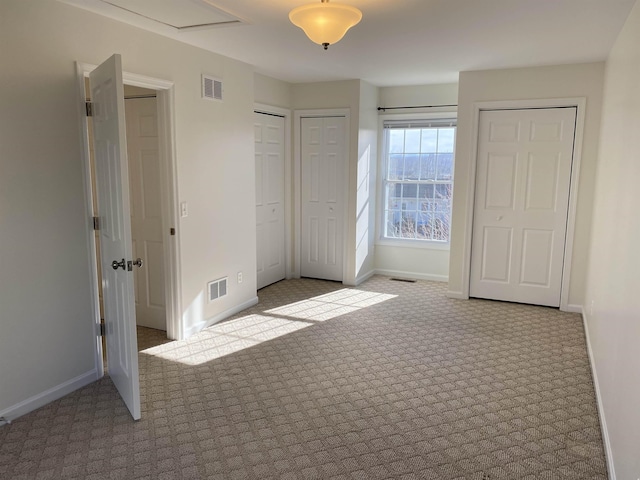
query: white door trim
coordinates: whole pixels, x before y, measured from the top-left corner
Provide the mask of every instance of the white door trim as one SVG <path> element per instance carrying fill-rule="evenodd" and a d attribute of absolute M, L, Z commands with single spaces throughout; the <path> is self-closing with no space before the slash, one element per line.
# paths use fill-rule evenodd
<path fill-rule="evenodd" d="M 579 306 L 569 305 L 568 298 L 571 281 L 571 268 L 573 257 L 573 250 L 580 170 L 582 155 L 582 149 L 586 108 L 586 97 L 570 98 L 522 100 L 515 100 L 484 102 L 477 102 L 473 104 L 472 121 L 472 132 L 471 137 L 473 144 L 471 152 L 467 207 L 466 211 L 463 259 L 463 279 L 461 296 L 455 295 L 459 298 L 469 299 L 471 260 L 471 252 L 475 198 L 476 176 L 480 111 L 486 110 L 525 109 L 571 107 L 577 107 L 573 159 L 571 172 L 567 229 L 565 241 L 563 273 L 560 304 L 560 310 L 567 311 L 579 311 Z M 454 193 L 456 187 L 454 178 Z"/>
<path fill-rule="evenodd" d="M 301 156 L 301 118 L 345 117 L 344 148 L 344 194 L 343 249 L 343 283 L 350 278 L 347 274 L 348 265 L 347 238 L 349 214 L 349 197 L 350 133 L 350 108 L 341 109 L 320 109 L 298 110 L 294 111 L 294 160 L 293 164 L 294 196 L 294 218 L 293 222 L 295 235 L 294 248 L 294 261 L 293 278 L 300 278 L 302 216 L 302 201 L 301 191 L 302 179 Z"/>
<path fill-rule="evenodd" d="M 159 129 L 159 151 L 161 164 L 162 200 L 162 226 L 166 236 L 165 263 L 165 293 L 167 328 L 167 337 L 173 339 L 184 339 L 181 317 L 180 292 L 181 288 L 180 275 L 179 240 L 177 198 L 177 170 L 175 150 L 174 109 L 174 82 L 123 72 L 124 84 L 157 90 Z M 97 66 L 92 64 L 76 62 L 76 71 L 78 87 L 78 113 L 82 148 L 87 235 L 93 308 L 93 321 L 96 330 L 95 353 L 95 364 L 99 378 L 103 376 L 102 342 L 96 334 L 99 330 L 100 316 L 97 263 L 95 238 L 91 219 L 94 215 L 93 207 L 87 118 L 85 112 L 86 93 L 84 80 Z M 171 227 L 176 229 L 175 236 L 168 236 Z"/>
<path fill-rule="evenodd" d="M 292 215 L 292 187 L 291 183 L 292 177 L 291 133 L 291 110 L 259 103 L 254 103 L 254 112 L 259 113 L 263 113 L 276 115 L 284 117 L 285 132 L 284 149 L 284 158 L 285 162 L 284 177 L 284 194 L 285 198 L 284 203 L 285 248 L 285 270 L 286 278 L 290 279 L 294 277 L 294 273 L 292 257 L 292 244 L 293 232 L 291 219 Z"/>

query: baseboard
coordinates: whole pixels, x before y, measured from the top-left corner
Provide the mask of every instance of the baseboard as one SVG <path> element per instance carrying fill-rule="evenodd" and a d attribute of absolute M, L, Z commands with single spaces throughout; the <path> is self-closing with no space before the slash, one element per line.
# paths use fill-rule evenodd
<path fill-rule="evenodd" d="M 98 379 L 97 371 L 94 369 L 42 392 L 1 411 L 0 416 L 11 422 L 19 417 L 35 410 L 45 405 L 61 398 L 68 394 L 93 382 Z"/>
<path fill-rule="evenodd" d="M 372 270 L 367 273 L 356 278 L 355 282 L 355 286 L 357 286 L 368 280 L 372 277 L 377 273 L 376 270 Z"/>
<path fill-rule="evenodd" d="M 380 269 L 376 269 L 373 274 L 378 274 L 387 276 L 418 280 L 422 280 L 442 282 L 448 282 L 448 276 L 442 275 L 425 274 L 413 272 L 393 270 Z"/>
<path fill-rule="evenodd" d="M 587 348 L 594 386 L 601 428 L 601 432 L 603 440 L 609 480 L 616 480 L 616 477 L 610 440 L 608 432 L 602 399 L 600 391 L 595 362 L 592 349 L 587 320 L 587 316 L 584 307 L 581 307 L 581 311 L 586 340 Z"/>
<path fill-rule="evenodd" d="M 572 304 L 568 304 L 564 310 L 561 307 L 561 310 L 572 313 L 578 313 L 582 314 L 584 310 L 582 305 Z"/>
<path fill-rule="evenodd" d="M 446 295 L 448 298 L 464 300 L 468 300 L 470 298 L 462 293 L 464 292 L 458 291 L 454 291 L 448 290 L 450 291 L 447 291 Z"/>
<path fill-rule="evenodd" d="M 204 329 L 236 314 L 246 309 L 256 305 L 259 301 L 257 296 L 249 300 L 233 307 L 233 308 L 224 311 L 214 316 L 187 329 L 184 333 L 184 339 L 188 338 Z"/>

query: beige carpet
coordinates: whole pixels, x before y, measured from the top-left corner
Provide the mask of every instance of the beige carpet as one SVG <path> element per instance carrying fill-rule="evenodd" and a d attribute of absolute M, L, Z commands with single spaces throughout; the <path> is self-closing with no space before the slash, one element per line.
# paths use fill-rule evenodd
<path fill-rule="evenodd" d="M 281 282 L 259 292 L 260 304 L 183 342 L 157 343 L 152 330 L 142 331 L 140 361 L 142 420 L 133 423 L 108 377 L 0 428 L 0 479 L 31 479 L 469 479 L 606 479 L 606 469 L 581 317 L 547 308 L 478 300 L 462 301 L 445 298 L 445 284 L 396 282 L 384 277 L 375 277 L 355 290 L 335 283 L 304 279 Z"/>

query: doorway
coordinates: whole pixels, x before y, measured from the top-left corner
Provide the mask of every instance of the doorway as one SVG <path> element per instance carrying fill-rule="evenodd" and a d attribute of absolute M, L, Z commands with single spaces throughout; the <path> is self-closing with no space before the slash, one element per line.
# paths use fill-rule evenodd
<path fill-rule="evenodd" d="M 285 233 L 285 116 L 255 111 L 254 116 L 255 150 L 256 194 L 257 289 L 261 289 L 286 277 L 285 260 L 286 256 Z"/>
<path fill-rule="evenodd" d="M 124 84 L 127 153 L 128 159 L 130 208 L 131 216 L 131 237 L 133 256 L 141 265 L 133 270 L 136 320 L 136 326 L 156 329 L 167 332 L 164 267 L 166 250 L 162 232 L 162 188 L 160 171 L 157 94 L 155 90 Z M 99 216 L 96 192 L 96 172 L 92 117 L 88 116 L 87 120 L 88 126 L 89 151 L 91 166 L 92 200 L 95 216 Z M 99 230 L 95 229 L 95 234 L 98 277 L 102 277 L 100 255 L 100 239 Z M 100 303 L 101 323 L 104 323 L 104 308 L 101 282 L 98 282 Z M 87 102 L 91 101 L 88 77 L 85 85 Z M 103 342 L 103 358 L 106 367 L 106 350 Z"/>
<path fill-rule="evenodd" d="M 92 272 L 94 314 L 93 321 L 99 326 L 100 318 L 106 318 L 104 328 L 97 330 L 95 349 L 96 369 L 99 379 L 104 373 L 103 342 L 109 352 L 109 374 L 134 418 L 139 418 L 140 412 L 134 283 L 134 268 L 143 268 L 144 260 L 135 258 L 131 230 L 131 212 L 135 205 L 129 190 L 130 167 L 127 158 L 124 82 L 132 86 L 153 89 L 156 94 L 157 122 L 152 121 L 153 115 L 141 114 L 138 123 L 143 137 L 153 137 L 153 123 L 157 123 L 157 145 L 159 167 L 151 170 L 150 177 L 159 177 L 160 206 L 154 207 L 161 212 L 164 253 L 163 257 L 166 337 L 179 340 L 182 336 L 179 299 L 179 270 L 176 197 L 177 183 L 173 142 L 173 83 L 148 77 L 122 72 L 120 55 L 115 54 L 99 66 L 76 63 L 84 156 L 87 209 L 93 217 L 93 228 L 100 238 L 100 252 L 103 256 L 101 264 L 97 262 L 97 244 L 94 234 L 89 237 Z M 96 183 L 92 185 L 89 132 L 94 134 Z M 92 103 L 85 106 L 87 75 L 91 78 Z M 99 216 L 95 214 L 93 194 L 97 189 Z M 103 287 L 104 311 L 100 310 L 99 287 Z M 144 161 L 133 163 L 133 168 L 144 168 Z M 93 128 L 88 130 L 89 118 L 92 118 Z"/>
<path fill-rule="evenodd" d="M 344 281 L 344 263 L 346 206 L 347 198 L 345 189 L 348 184 L 346 170 L 347 164 L 347 116 L 301 116 L 299 125 L 300 151 L 300 212 L 300 276 L 337 281 Z"/>
<path fill-rule="evenodd" d="M 475 297 L 557 307 L 561 304 L 562 287 L 577 112 L 577 107 L 548 108 L 481 111 L 479 116 L 477 161 L 469 294 Z"/>

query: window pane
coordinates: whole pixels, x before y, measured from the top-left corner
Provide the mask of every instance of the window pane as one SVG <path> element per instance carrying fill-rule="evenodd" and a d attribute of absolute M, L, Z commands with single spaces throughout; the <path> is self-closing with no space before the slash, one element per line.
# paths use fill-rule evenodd
<path fill-rule="evenodd" d="M 439 128 L 438 131 L 438 153 L 453 153 L 454 149 L 455 128 Z"/>
<path fill-rule="evenodd" d="M 433 220 L 432 229 L 433 240 L 446 241 L 449 239 L 449 228 L 450 222 L 448 214 L 437 215 L 436 213 Z"/>
<path fill-rule="evenodd" d="M 449 241 L 453 170 L 453 154 L 455 143 L 455 127 L 435 128 L 387 129 L 387 166 L 385 186 L 384 236 L 390 238 L 419 239 L 429 241 Z"/>
<path fill-rule="evenodd" d="M 405 140 L 404 153 L 420 153 L 420 129 L 406 129 L 405 132 Z"/>
<path fill-rule="evenodd" d="M 409 155 L 405 155 L 404 170 L 404 180 L 418 180 L 420 177 L 420 156 L 415 154 L 411 154 Z"/>
<path fill-rule="evenodd" d="M 437 158 L 435 154 L 423 154 L 420 161 L 421 163 L 421 167 L 420 180 L 436 180 L 436 160 Z"/>
<path fill-rule="evenodd" d="M 432 216 L 428 213 L 418 213 L 418 219 L 417 238 L 425 240 L 432 240 L 431 231 L 431 220 Z"/>
<path fill-rule="evenodd" d="M 453 153 L 447 153 L 443 154 L 441 153 L 437 155 L 437 180 L 452 180 L 453 160 Z"/>
<path fill-rule="evenodd" d="M 428 128 L 421 130 L 422 143 L 421 148 L 421 153 L 437 153 L 437 129 Z"/>
<path fill-rule="evenodd" d="M 401 154 L 395 154 L 389 156 L 388 173 L 388 180 L 400 180 L 403 178 L 404 166 L 404 156 Z"/>
<path fill-rule="evenodd" d="M 389 153 L 402 153 L 404 150 L 404 130 L 400 129 L 388 129 L 389 137 Z"/>
<path fill-rule="evenodd" d="M 401 235 L 402 238 L 416 238 L 416 212 L 402 212 L 402 216 Z"/>
<path fill-rule="evenodd" d="M 417 198 L 417 194 L 418 186 L 417 184 L 403 184 L 403 194 L 402 192 L 403 199 L 415 199 Z"/>
<path fill-rule="evenodd" d="M 419 198 L 422 199 L 432 199 L 434 195 L 434 185 L 432 184 L 421 184 L 423 185 L 419 185 Z"/>
<path fill-rule="evenodd" d="M 425 213 L 427 213 L 435 211 L 437 207 L 437 202 L 436 202 L 432 200 L 430 201 L 425 201 L 421 202 L 421 211 Z"/>
<path fill-rule="evenodd" d="M 451 184 L 436 184 L 435 197 L 437 199 L 450 199 L 452 191 Z"/>
<path fill-rule="evenodd" d="M 386 216 L 387 218 L 385 232 L 385 236 L 395 238 L 401 237 L 401 212 L 397 210 L 389 210 Z"/>

